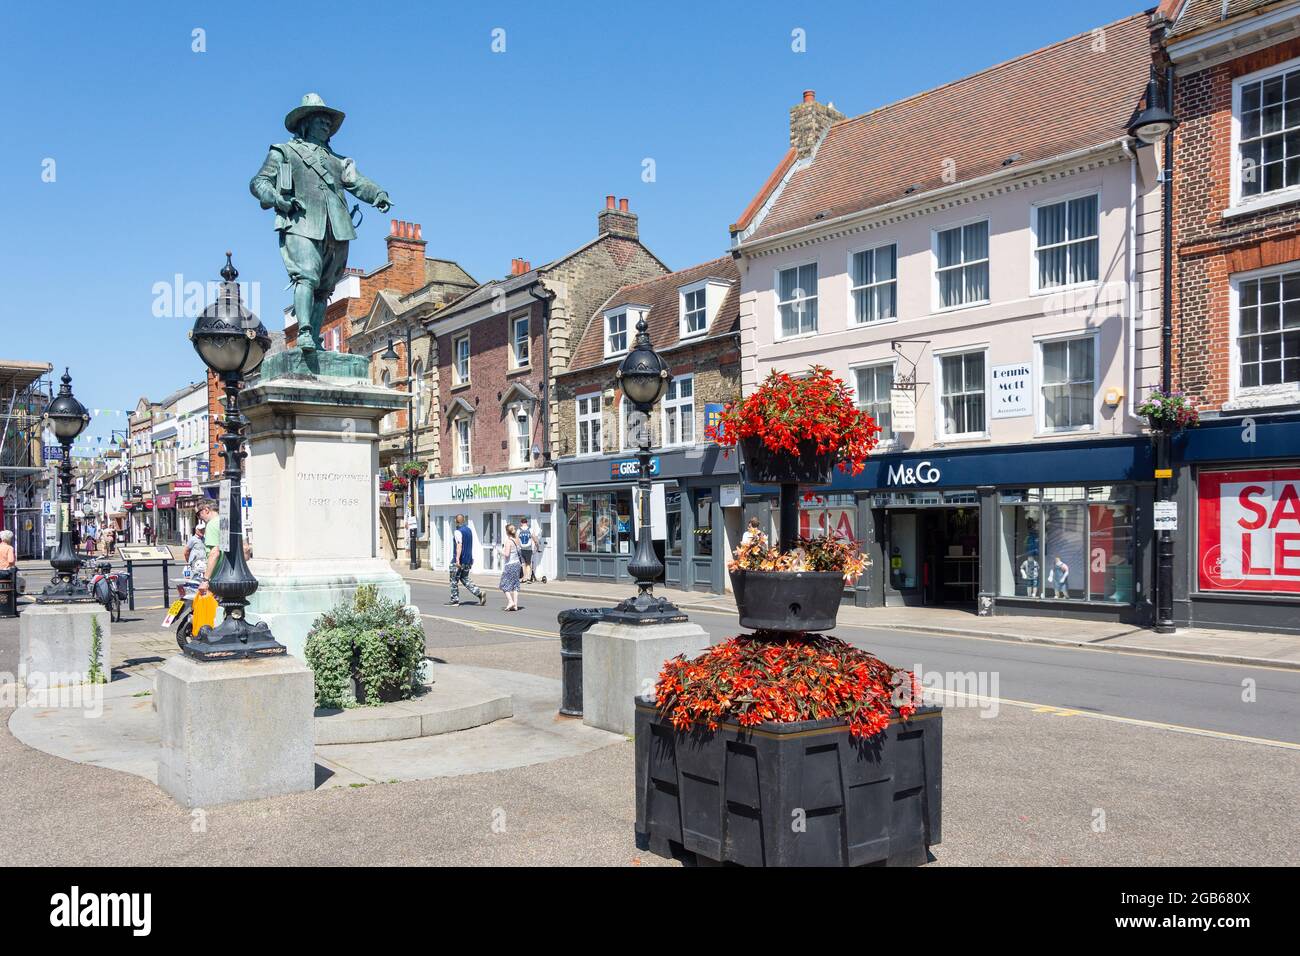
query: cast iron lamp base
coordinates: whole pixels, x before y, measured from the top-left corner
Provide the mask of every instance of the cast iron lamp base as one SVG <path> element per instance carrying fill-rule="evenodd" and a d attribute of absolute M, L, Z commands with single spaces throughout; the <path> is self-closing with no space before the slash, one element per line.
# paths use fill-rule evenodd
<path fill-rule="evenodd" d="M 45 587 L 40 594 L 35 597 L 35 603 L 42 604 L 89 603 L 95 600 L 83 581 L 77 578 L 69 578 L 61 580 L 55 580 Z"/>
<path fill-rule="evenodd" d="M 684 622 L 688 620 L 688 616 L 666 599 L 662 597 L 656 597 L 647 591 L 642 591 L 635 596 L 624 600 L 615 607 L 605 613 L 604 619 L 613 623 L 626 624 L 639 626 L 646 625 Z"/>
<path fill-rule="evenodd" d="M 201 661 L 233 660 L 279 656 L 287 654 L 287 648 L 276 640 L 265 622 L 250 624 L 241 610 L 228 612 L 223 623 L 215 628 L 205 625 L 194 639 L 185 645 L 184 654 Z"/>

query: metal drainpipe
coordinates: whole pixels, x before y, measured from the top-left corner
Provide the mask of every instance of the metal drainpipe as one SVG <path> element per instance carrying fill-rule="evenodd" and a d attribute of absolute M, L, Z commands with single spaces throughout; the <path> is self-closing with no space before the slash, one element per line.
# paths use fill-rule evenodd
<path fill-rule="evenodd" d="M 555 294 L 543 286 L 543 294 L 538 294 L 539 281 L 528 288 L 532 297 L 542 303 L 543 309 L 542 334 L 542 367 L 543 377 L 542 386 L 543 400 L 542 404 L 544 441 L 542 455 L 544 468 L 551 466 L 550 409 L 551 402 L 549 372 L 549 325 L 551 314 L 551 305 Z"/>
<path fill-rule="evenodd" d="M 1167 395 L 1172 386 L 1173 236 L 1172 232 L 1174 153 L 1174 131 L 1172 127 L 1165 137 L 1165 157 L 1162 188 L 1162 239 L 1163 251 L 1162 274 L 1162 391 Z M 1160 530 L 1157 542 L 1157 603 L 1155 629 L 1157 633 L 1170 634 L 1176 630 L 1173 618 L 1173 565 L 1174 545 L 1172 531 Z M 1158 437 L 1157 452 L 1157 469 L 1172 469 L 1172 434 L 1162 428 Z M 1174 69 L 1172 63 L 1166 67 L 1166 110 L 1174 114 Z M 1170 479 L 1161 477 L 1157 481 L 1157 500 L 1168 500 L 1171 485 Z"/>

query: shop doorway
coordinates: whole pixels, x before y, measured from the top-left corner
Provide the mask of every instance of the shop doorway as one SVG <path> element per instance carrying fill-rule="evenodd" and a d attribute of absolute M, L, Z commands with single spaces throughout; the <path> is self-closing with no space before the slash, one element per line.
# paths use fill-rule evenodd
<path fill-rule="evenodd" d="M 499 562 L 498 547 L 501 542 L 501 516 L 499 512 L 484 512 L 482 533 L 483 565 L 484 570 L 494 572 L 499 571 Z"/>
<path fill-rule="evenodd" d="M 909 605 L 975 607 L 979 585 L 979 509 L 978 505 L 963 507 L 940 507 L 911 510 L 887 510 L 887 552 L 889 588 L 900 596 L 898 603 Z"/>

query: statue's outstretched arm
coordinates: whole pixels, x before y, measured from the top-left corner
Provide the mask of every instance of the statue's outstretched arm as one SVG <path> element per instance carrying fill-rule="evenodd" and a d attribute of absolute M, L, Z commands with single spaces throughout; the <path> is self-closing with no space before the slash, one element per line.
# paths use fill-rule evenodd
<path fill-rule="evenodd" d="M 344 161 L 342 183 L 345 188 L 360 200 L 377 207 L 382 211 L 386 211 L 391 204 L 387 193 L 377 184 L 357 171 L 354 161 L 349 158 Z"/>

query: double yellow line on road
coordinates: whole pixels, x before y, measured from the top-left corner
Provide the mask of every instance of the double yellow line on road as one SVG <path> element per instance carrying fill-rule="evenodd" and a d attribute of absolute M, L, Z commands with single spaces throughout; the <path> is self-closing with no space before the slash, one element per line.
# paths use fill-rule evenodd
<path fill-rule="evenodd" d="M 558 634 L 538 629 L 512 625 L 497 622 L 479 621 L 464 618 L 441 616 L 423 613 L 422 618 L 456 625 L 479 631 L 490 632 L 502 632 L 537 639 L 558 640 Z"/>

